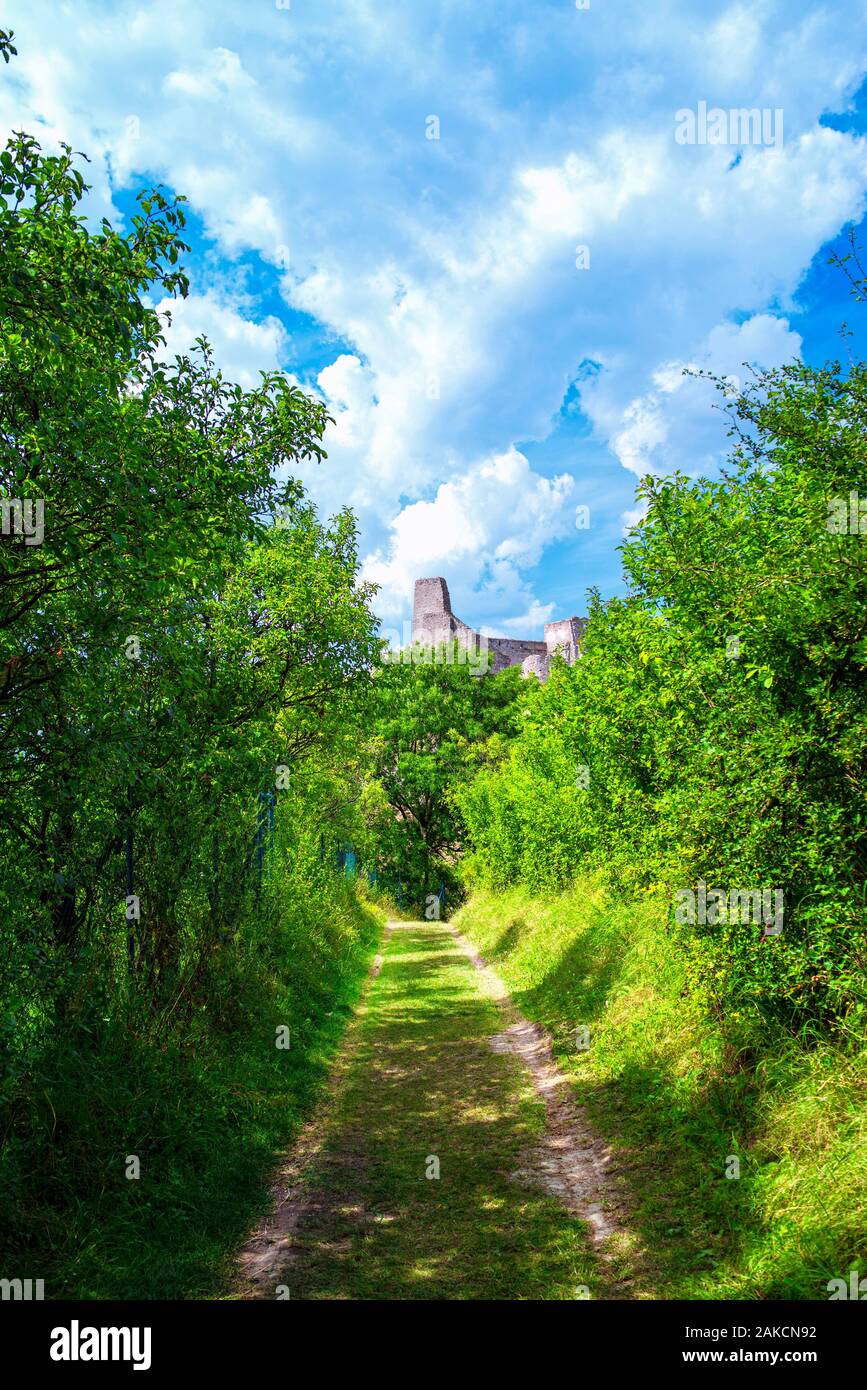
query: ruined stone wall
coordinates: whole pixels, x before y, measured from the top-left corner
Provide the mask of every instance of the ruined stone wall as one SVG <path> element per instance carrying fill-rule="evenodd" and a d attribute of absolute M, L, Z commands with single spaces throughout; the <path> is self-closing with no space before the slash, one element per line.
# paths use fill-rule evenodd
<path fill-rule="evenodd" d="M 525 678 L 531 675 L 535 675 L 543 684 L 547 678 L 549 671 L 549 658 L 547 654 L 542 655 L 531 655 L 525 658 L 522 662 L 522 672 Z"/>
<path fill-rule="evenodd" d="M 586 620 L 573 617 L 546 624 L 544 641 L 492 637 L 484 638 L 454 615 L 446 580 L 441 577 L 417 579 L 415 586 L 413 616 L 413 642 L 431 645 L 457 640 L 462 646 L 476 650 L 484 642 L 493 654 L 491 669 L 495 673 L 513 665 L 521 665 L 525 675 L 533 674 L 543 681 L 547 678 L 550 660 L 555 650 L 560 650 L 568 664 L 574 664 L 580 652 L 580 641 Z"/>
<path fill-rule="evenodd" d="M 447 583 L 442 577 L 418 579 L 415 584 L 413 616 L 413 641 L 432 642 L 448 640 L 457 635 Z"/>
<path fill-rule="evenodd" d="M 529 641 L 491 637 L 486 639 L 489 648 L 495 655 L 490 669 L 495 673 L 512 665 L 522 665 L 526 659 L 544 656 L 547 651 L 544 642 Z"/>
<path fill-rule="evenodd" d="M 578 658 L 586 620 L 572 616 L 545 625 L 545 641 L 549 657 L 553 656 L 556 650 L 560 652 L 567 664 L 573 665 Z"/>

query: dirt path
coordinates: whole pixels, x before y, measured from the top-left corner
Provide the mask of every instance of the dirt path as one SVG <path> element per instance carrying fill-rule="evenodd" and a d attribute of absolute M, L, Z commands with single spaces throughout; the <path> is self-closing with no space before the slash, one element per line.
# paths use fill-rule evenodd
<path fill-rule="evenodd" d="M 385 1298 L 558 1299 L 631 1297 L 627 1235 L 610 1155 L 585 1120 L 541 1030 L 520 1015 L 498 977 L 456 930 L 444 923 L 389 923 L 383 945 L 322 1104 L 303 1132 L 275 1181 L 273 1211 L 240 1253 L 239 1295 L 250 1298 Z"/>
<path fill-rule="evenodd" d="M 518 1176 L 528 1182 L 538 1182 L 588 1223 L 594 1243 L 608 1242 L 620 1229 L 617 1213 L 619 1204 L 615 1183 L 608 1177 L 613 1156 L 604 1141 L 595 1134 L 573 1097 L 570 1083 L 554 1061 L 550 1040 L 540 1026 L 527 1020 L 517 1009 L 499 976 L 456 929 L 450 928 L 462 950 L 484 977 L 490 997 L 498 1002 L 506 1027 L 489 1041 L 494 1050 L 517 1055 L 529 1070 L 536 1091 L 545 1103 L 546 1123 L 539 1144 Z"/>

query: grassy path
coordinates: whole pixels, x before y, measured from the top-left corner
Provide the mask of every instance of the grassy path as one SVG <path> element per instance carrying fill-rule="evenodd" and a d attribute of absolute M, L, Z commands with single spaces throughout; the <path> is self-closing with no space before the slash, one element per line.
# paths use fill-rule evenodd
<path fill-rule="evenodd" d="M 285 1177 L 275 1220 L 283 1236 L 254 1240 L 248 1249 L 266 1250 L 254 1296 L 311 1299 L 534 1299 L 568 1299 L 612 1296 L 611 1267 L 597 1257 L 585 1223 L 533 1182 L 534 1157 L 545 1134 L 545 1103 L 539 1098 L 526 1064 L 496 1041 L 505 1019 L 487 972 L 477 969 L 447 925 L 428 922 L 390 924 L 380 970 L 370 984 L 362 1011 L 351 1031 L 330 1099 Z"/>

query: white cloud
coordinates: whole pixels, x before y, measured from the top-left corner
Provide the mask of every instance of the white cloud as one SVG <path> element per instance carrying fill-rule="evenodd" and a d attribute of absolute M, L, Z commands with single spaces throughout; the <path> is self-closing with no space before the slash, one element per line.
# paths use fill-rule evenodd
<path fill-rule="evenodd" d="M 237 54 L 224 48 L 216 48 L 210 52 L 192 69 L 179 69 L 169 72 L 164 81 L 164 89 L 169 96 L 179 93 L 203 100 L 223 100 L 228 93 L 236 91 L 250 92 L 255 86 L 253 79 L 244 69 Z"/>
<path fill-rule="evenodd" d="M 622 465 L 640 477 L 649 473 L 668 473 L 678 470 L 693 476 L 712 474 L 721 463 L 728 442 L 712 407 L 725 402 L 713 382 L 693 375 L 701 371 L 726 380 L 732 396 L 750 382 L 750 368 L 768 371 L 800 356 L 801 339 L 785 319 L 766 314 L 756 315 L 739 326 L 728 322 L 716 326 L 692 361 L 666 363 L 652 374 L 654 389 L 628 403 L 622 415 L 622 428 L 611 436 L 610 446 Z"/>
<path fill-rule="evenodd" d="M 166 345 L 161 355 L 167 359 L 190 352 L 198 336 L 207 338 L 214 350 L 215 364 L 227 379 L 248 388 L 259 384 L 261 371 L 279 371 L 286 347 L 287 333 L 280 320 L 272 316 L 259 323 L 253 322 L 211 294 L 190 295 L 185 299 L 163 299 L 155 306 L 163 322 Z"/>
<path fill-rule="evenodd" d="M 473 6 L 413 7 L 387 0 L 336 0 L 327 7 L 238 6 L 225 0 L 104 4 L 87 0 L 47 7 L 7 0 L 21 55 L 0 87 L 0 122 L 39 128 L 91 152 L 96 211 L 110 210 L 112 189 L 161 178 L 187 195 L 218 248 L 229 256 L 251 249 L 278 267 L 291 246 L 291 268 L 280 281 L 288 304 L 316 318 L 342 341 L 317 382 L 336 419 L 327 436 L 328 462 L 304 473 L 321 507 L 356 506 L 371 567 L 384 579 L 383 608 L 405 602 L 410 581 L 424 568 L 445 570 L 453 590 L 504 625 L 537 611 L 530 575 L 559 524 L 556 495 L 515 446 L 545 440 L 581 363 L 591 358 L 600 369 L 580 379 L 580 403 L 593 429 L 568 462 L 579 492 L 604 490 L 606 468 L 713 467 L 724 443 L 724 427 L 707 409 L 707 387 L 681 379 L 683 362 L 739 373 L 744 358 L 772 365 L 799 347 L 792 296 L 821 243 L 863 212 L 867 175 L 866 141 L 818 125 L 822 112 L 847 108 L 867 65 L 867 31 L 859 1 L 756 0 L 708 10 L 704 0 L 621 0 L 616 18 L 559 5 L 527 10 L 515 0 L 478 0 Z M 286 340 L 276 318 L 244 326 L 246 307 L 197 283 L 189 306 L 174 306 L 173 345 L 206 330 L 229 374 L 246 383 L 281 360 Z M 674 143 L 674 112 L 703 100 L 724 106 L 784 108 L 786 140 L 782 151 L 747 148 L 734 169 L 731 148 L 687 148 Z M 441 140 L 424 139 L 425 117 L 441 117 Z M 576 245 L 590 247 L 590 269 L 575 269 Z M 512 460 L 486 478 L 481 460 Z"/>
<path fill-rule="evenodd" d="M 381 585 L 380 609 L 387 618 L 395 621 L 408 611 L 416 577 L 438 574 L 448 577 L 456 612 L 462 602 L 471 606 L 477 621 L 514 626 L 508 615 L 516 600 L 525 602 L 524 615 L 516 621 L 537 621 L 541 608 L 523 586 L 521 572 L 537 563 L 546 544 L 567 532 L 571 519 L 567 505 L 574 483 L 567 474 L 549 479 L 534 473 L 524 455 L 513 448 L 475 463 L 467 472 L 440 485 L 433 499 L 406 505 L 391 522 L 389 544 L 368 559 L 364 576 Z"/>
<path fill-rule="evenodd" d="M 745 359 L 772 366 L 799 350 L 800 338 L 781 320 L 759 314 L 741 328 L 724 321 L 735 304 L 790 298 L 816 246 L 861 209 L 867 177 L 866 144 L 829 129 L 803 136 L 785 152 L 747 151 L 739 168 L 729 171 L 730 152 L 702 151 L 706 158 L 687 179 L 674 141 L 605 137 L 582 158 L 569 154 L 560 165 L 516 172 L 514 193 L 497 208 L 479 214 L 459 245 L 424 235 L 433 260 L 425 287 L 391 267 L 366 280 L 333 266 L 294 288 L 293 300 L 351 336 L 365 357 L 365 399 L 353 402 L 354 500 L 364 495 L 381 519 L 401 493 L 420 491 L 462 466 L 478 445 L 493 451 L 519 438 L 545 438 L 580 355 L 593 355 L 604 368 L 581 387 L 581 401 L 600 442 L 607 443 L 625 466 L 640 475 L 666 447 L 692 471 L 713 468 L 725 443 L 725 428 L 708 407 L 713 395 L 703 386 L 664 408 L 666 379 L 690 362 L 723 372 L 739 372 Z M 579 240 L 591 243 L 591 270 L 574 269 L 574 246 Z M 320 481 L 323 499 L 332 497 L 342 468 L 329 480 L 326 468 Z M 441 399 L 431 402 L 424 391 L 433 374 Z M 350 462 L 336 430 L 332 436 L 341 464 Z M 671 360 L 675 346 L 691 357 Z"/>

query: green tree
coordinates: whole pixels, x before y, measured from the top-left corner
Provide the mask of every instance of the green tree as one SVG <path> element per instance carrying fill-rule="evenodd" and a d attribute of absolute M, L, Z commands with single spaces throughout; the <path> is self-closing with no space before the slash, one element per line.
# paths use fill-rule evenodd
<path fill-rule="evenodd" d="M 733 444 L 730 466 L 720 480 L 646 479 L 638 491 L 648 512 L 622 548 L 629 597 L 592 605 L 581 658 L 573 669 L 560 665 L 532 701 L 520 736 L 503 764 L 485 769 L 457 794 L 472 851 L 467 870 L 496 885 L 521 879 L 535 887 L 566 884 L 578 868 L 602 867 L 623 891 L 663 883 L 672 897 L 705 885 L 725 893 L 781 893 L 785 928 L 771 937 L 752 919 L 670 924 L 680 934 L 695 985 L 715 1010 L 760 1010 L 792 1021 L 840 1019 L 864 1008 L 867 748 L 867 550 L 856 512 L 867 491 L 867 368 L 833 362 L 818 370 L 799 362 L 756 377 L 730 406 Z"/>
<path fill-rule="evenodd" d="M 459 657 L 457 643 L 451 648 L 427 649 L 419 647 L 403 652 L 404 660 L 386 661 L 377 671 L 370 704 L 367 762 L 371 784 L 367 793 L 367 805 L 380 863 L 391 873 L 399 873 L 417 902 L 443 878 L 454 884 L 453 867 L 462 849 L 462 821 L 452 796 L 477 759 L 477 748 L 498 732 L 507 733 L 516 727 L 518 694 L 522 685 L 520 669 L 511 667 L 497 675 L 476 675 Z"/>
<path fill-rule="evenodd" d="M 6 923 L 15 944 L 4 965 L 23 998 L 34 981 L 65 1010 L 99 963 L 108 992 L 127 973 L 156 1001 L 245 918 L 259 793 L 273 787 L 277 760 L 293 761 L 323 742 L 345 690 L 366 681 L 377 650 L 369 590 L 357 584 L 357 537 L 348 513 L 323 528 L 296 480 L 278 481 L 298 458 L 321 457 L 325 410 L 274 372 L 248 392 L 222 378 L 206 343 L 167 366 L 160 360 L 161 324 L 142 296 L 152 292 L 185 294 L 181 204 L 157 191 L 140 199 L 141 211 L 126 238 L 106 224 L 92 233 L 80 210 L 86 186 L 70 151 L 46 157 L 32 138 L 16 134 L 0 158 L 0 497 L 6 499 L 0 554 L 0 771 L 6 791 L 0 810 Z M 44 512 L 44 534 L 22 535 L 30 507 Z M 139 899 L 129 926 L 122 910 L 127 896 Z"/>

